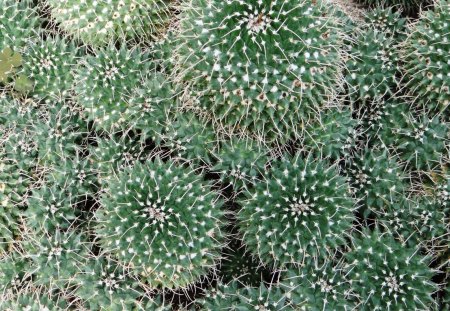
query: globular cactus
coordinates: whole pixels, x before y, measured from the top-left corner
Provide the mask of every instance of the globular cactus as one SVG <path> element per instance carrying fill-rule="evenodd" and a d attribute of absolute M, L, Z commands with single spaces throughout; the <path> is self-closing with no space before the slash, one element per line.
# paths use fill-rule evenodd
<path fill-rule="evenodd" d="M 66 287 L 71 281 L 74 275 L 85 265 L 88 258 L 91 245 L 86 236 L 71 230 L 65 232 L 60 230 L 56 230 L 50 234 L 29 234 L 23 243 L 23 247 L 25 251 L 24 258 L 31 262 L 26 273 L 34 274 L 35 279 L 32 284 L 46 286 L 51 288 L 55 287 L 60 288 Z"/>
<path fill-rule="evenodd" d="M 51 295 L 47 295 L 44 293 L 40 293 L 30 292 L 28 293 L 23 293 L 13 298 L 6 300 L 0 302 L 0 307 L 2 310 L 9 311 L 23 310 L 32 311 L 62 311 L 67 310 L 68 305 L 69 305 L 67 301 L 60 297 L 51 297 Z"/>
<path fill-rule="evenodd" d="M 96 223 L 95 230 L 100 244 L 105 252 L 111 254 L 122 265 L 130 268 L 130 273 L 144 278 L 152 288 L 156 288 L 160 286 L 170 288 L 187 287 L 215 266 L 221 246 L 222 235 L 221 231 L 222 221 L 221 201 L 209 182 L 203 181 L 202 176 L 195 174 L 191 169 L 182 167 L 171 162 L 165 163 L 157 158 L 155 160 L 136 164 L 131 168 L 126 169 L 108 183 L 108 187 L 101 199 L 101 207 L 97 210 L 95 219 Z"/>
<path fill-rule="evenodd" d="M 122 47 L 118 52 L 113 46 L 109 46 L 96 52 L 96 55 L 89 55 L 82 59 L 75 73 L 75 90 L 78 101 L 82 104 L 86 111 L 88 119 L 93 121 L 96 128 L 102 129 L 108 131 L 118 131 L 130 128 L 130 122 L 134 122 L 142 111 L 145 103 L 137 96 L 138 88 L 146 82 L 145 78 L 149 73 L 151 65 L 143 54 L 137 49 L 130 51 Z"/>
<path fill-rule="evenodd" d="M 32 96 L 37 99 L 55 100 L 59 101 L 71 95 L 71 91 L 74 83 L 73 70 L 77 62 L 80 53 L 78 48 L 72 43 L 69 42 L 59 37 L 43 40 L 38 40 L 28 46 L 23 56 L 24 57 L 22 73 L 32 81 Z"/>
<path fill-rule="evenodd" d="M 450 77 L 447 72 L 450 72 L 448 45 L 450 38 L 450 26 L 448 22 L 450 18 L 450 2 L 447 0 L 435 0 L 434 9 L 422 12 L 419 20 L 410 26 L 410 32 L 407 39 L 404 43 L 402 49 L 401 57 L 403 61 L 403 69 L 405 77 L 405 84 L 408 91 L 414 98 L 414 102 L 418 105 L 424 105 L 432 109 L 443 110 L 447 109 L 450 103 Z"/>
<path fill-rule="evenodd" d="M 215 164 L 212 168 L 212 171 L 219 173 L 221 180 L 231 185 L 234 190 L 238 192 L 243 188 L 251 187 L 253 185 L 258 182 L 265 170 L 265 167 L 268 162 L 268 148 L 260 145 L 257 141 L 250 139 L 241 139 L 231 138 L 233 139 L 222 141 L 220 142 L 220 146 L 215 150 L 213 152 L 215 160 Z"/>
<path fill-rule="evenodd" d="M 207 292 L 205 297 L 199 301 L 202 310 L 209 311 L 222 310 L 220 311 L 231 310 L 254 310 L 277 311 L 286 310 L 284 311 L 294 310 L 290 303 L 286 298 L 282 290 L 277 285 L 270 285 L 268 288 L 264 283 L 260 283 L 259 287 L 253 287 L 241 286 L 238 281 L 233 281 L 227 284 L 219 284 L 216 289 L 211 290 Z"/>
<path fill-rule="evenodd" d="M 395 42 L 400 42 L 406 38 L 406 33 L 407 19 L 402 17 L 400 13 L 391 7 L 384 8 L 380 7 L 377 7 L 373 9 L 366 12 L 364 16 L 364 20 L 366 24 L 375 29 L 382 32 L 388 36 L 392 37 L 397 41 Z"/>
<path fill-rule="evenodd" d="M 283 142 L 298 134 L 300 121 L 312 110 L 319 109 L 332 101 L 342 83 L 343 56 L 340 49 L 343 37 L 339 22 L 321 1 L 302 0 L 294 2 L 286 0 L 278 1 L 258 0 L 246 1 L 239 0 L 217 1 L 192 0 L 187 3 L 186 9 L 181 18 L 181 33 L 179 37 L 179 46 L 176 51 L 179 67 L 177 78 L 190 86 L 190 96 L 198 99 L 195 105 L 205 113 L 207 118 L 218 124 L 223 131 L 244 132 L 269 142 Z"/>
<path fill-rule="evenodd" d="M 286 297 L 291 301 L 296 310 L 309 310 L 313 311 L 330 310 L 351 310 L 356 308 L 357 304 L 353 301 L 352 280 L 347 278 L 342 268 L 336 266 L 336 263 L 328 261 L 324 263 L 307 264 L 301 267 L 290 267 L 282 273 L 280 286 L 285 293 Z"/>
<path fill-rule="evenodd" d="M 347 108 L 338 109 L 333 108 L 322 111 L 316 118 L 309 120 L 304 126 L 303 138 L 301 140 L 302 149 L 308 152 L 315 153 L 319 156 L 325 158 L 330 158 L 331 160 L 335 160 L 351 153 L 353 147 L 355 147 L 357 135 L 356 130 L 357 121 L 352 118 L 352 111 Z"/>
<path fill-rule="evenodd" d="M 40 20 L 36 11 L 32 6 L 32 1 L 28 0 L 17 1 L 15 0 L 3 0 L 0 9 L 0 51 L 8 47 L 13 48 L 19 52 L 23 52 L 22 49 L 29 43 L 31 39 L 37 38 L 38 34 L 37 30 L 40 22 Z"/>
<path fill-rule="evenodd" d="M 6 86 L 12 84 L 13 88 L 20 93 L 26 93 L 32 89 L 32 84 L 30 80 L 23 74 L 18 73 L 22 64 L 22 56 L 20 53 L 13 51 L 10 47 L 6 47 L 0 51 L 0 83 Z"/>
<path fill-rule="evenodd" d="M 95 2 L 84 0 L 46 0 L 44 3 L 50 8 L 50 12 L 55 21 L 66 31 L 77 38 L 81 39 L 84 43 L 96 46 L 101 46 L 113 41 L 127 40 L 136 42 L 157 36 L 162 32 L 170 17 L 171 9 L 171 0 L 100 0 Z"/>
<path fill-rule="evenodd" d="M 346 79 L 349 86 L 349 92 L 352 100 L 370 101 L 393 93 L 398 83 L 397 78 L 399 57 L 395 48 L 393 48 L 394 44 L 394 40 L 378 29 L 363 29 L 356 38 L 353 46 L 350 52 L 350 58 L 347 63 L 348 71 Z"/>
<path fill-rule="evenodd" d="M 262 181 L 256 184 L 254 188 L 244 193 L 245 197 L 239 202 L 242 207 L 238 214 L 239 230 L 243 236 L 243 240 L 250 250 L 257 255 L 264 264 L 273 264 L 277 267 L 292 263 L 298 264 L 312 259 L 319 260 L 326 259 L 333 250 L 345 243 L 346 232 L 352 227 L 354 205 L 354 201 L 350 198 L 349 187 L 344 178 L 339 175 L 335 167 L 331 166 L 325 161 L 316 159 L 312 157 L 304 158 L 299 154 L 292 158 L 285 158 L 272 164 L 271 168 L 263 176 Z"/>
<path fill-rule="evenodd" d="M 176 114 L 171 122 L 169 122 L 164 137 L 162 145 L 170 148 L 174 156 L 195 164 L 205 166 L 209 166 L 213 161 L 213 151 L 216 147 L 219 141 L 219 139 L 212 125 L 204 122 L 191 112 L 184 112 Z"/>
<path fill-rule="evenodd" d="M 371 7 L 392 7 L 399 11 L 403 12 L 407 14 L 411 14 L 418 11 L 422 7 L 429 4 L 430 0 L 357 0 L 360 2 Z"/>
<path fill-rule="evenodd" d="M 390 205 L 403 195 L 406 188 L 406 176 L 403 172 L 395 156 L 390 156 L 386 150 L 366 150 L 362 153 L 355 156 L 354 161 L 348 171 L 349 177 L 355 197 L 362 205 L 363 216 L 368 217 L 372 212 L 384 207 Z"/>
<path fill-rule="evenodd" d="M 411 247 L 421 247 L 424 251 L 432 255 L 449 247 L 450 245 L 448 238 L 450 234 L 450 220 L 437 200 L 427 197 L 408 199 L 404 198 L 382 210 L 378 211 L 377 216 L 377 220 L 381 225 L 387 231 L 400 242 Z"/>
<path fill-rule="evenodd" d="M 89 310 L 121 310 L 125 309 L 130 310 L 137 304 L 137 298 L 143 294 L 136 279 L 130 277 L 127 271 L 110 258 L 100 257 L 92 257 L 85 266 L 81 267 L 79 272 L 77 272 L 73 285 L 76 286 L 75 295 L 83 300 L 83 306 Z"/>
<path fill-rule="evenodd" d="M 29 263 L 20 253 L 14 250 L 7 253 L 0 253 L 0 290 L 2 298 L 9 297 L 15 297 L 25 289 L 31 279 L 31 274 L 27 274 L 26 271 L 28 269 Z"/>
<path fill-rule="evenodd" d="M 428 265 L 429 258 L 419 254 L 416 248 L 410 248 L 396 241 L 388 234 L 383 234 L 376 230 L 372 232 L 366 230 L 359 236 L 355 236 L 352 241 L 352 247 L 344 256 L 343 268 L 345 274 L 352 282 L 352 290 L 354 294 L 350 298 L 363 310 L 429 310 L 434 304 L 432 295 L 438 288 L 431 280 L 435 272 Z"/>

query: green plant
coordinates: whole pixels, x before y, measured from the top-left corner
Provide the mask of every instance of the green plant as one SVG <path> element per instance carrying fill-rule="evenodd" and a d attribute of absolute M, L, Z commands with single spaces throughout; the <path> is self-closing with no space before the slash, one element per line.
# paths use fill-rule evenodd
<path fill-rule="evenodd" d="M 351 248 L 345 255 L 345 260 L 343 264 L 344 273 L 352 282 L 352 288 L 354 295 L 352 300 L 359 304 L 359 309 L 364 310 L 378 309 L 383 310 L 391 309 L 400 310 L 428 310 L 434 303 L 431 296 L 438 288 L 431 280 L 435 272 L 428 265 L 428 258 L 418 254 L 417 249 L 407 247 L 396 241 L 388 234 L 382 234 L 377 230 L 370 232 L 366 230 L 353 239 Z"/>
<path fill-rule="evenodd" d="M 13 51 L 10 47 L 5 47 L 0 53 L 0 83 L 5 84 L 12 83 L 15 90 L 21 93 L 26 93 L 32 89 L 31 82 L 25 75 L 16 73 L 22 65 L 22 57 L 20 53 Z"/>
<path fill-rule="evenodd" d="M 50 12 L 55 20 L 66 31 L 77 38 L 79 38 L 85 43 L 97 46 L 105 45 L 113 41 L 125 40 L 138 41 L 145 39 L 149 39 L 156 36 L 162 32 L 170 17 L 171 5 L 171 0 L 101 0 L 93 2 L 82 0 L 81 3 L 77 0 L 46 0 L 45 2 L 50 8 Z"/>
<path fill-rule="evenodd" d="M 194 282 L 215 265 L 218 258 L 222 237 L 221 229 L 223 212 L 221 210 L 221 202 L 216 192 L 211 189 L 210 183 L 202 180 L 202 176 L 196 174 L 190 169 L 179 166 L 171 162 L 165 163 L 157 159 L 143 163 L 136 163 L 133 167 L 125 169 L 109 182 L 105 192 L 101 198 L 101 207 L 96 213 L 96 226 L 95 230 L 102 248 L 118 260 L 120 264 L 130 267 L 130 272 L 134 275 L 140 275 L 154 288 L 161 286 L 170 288 L 185 287 Z"/>
<path fill-rule="evenodd" d="M 448 42 L 450 39 L 449 31 L 450 27 L 448 21 L 450 18 L 450 4 L 448 0 L 435 0 L 434 9 L 422 12 L 420 18 L 411 28 L 407 39 L 404 43 L 402 48 L 401 57 L 403 61 L 403 69 L 405 76 L 405 84 L 408 91 L 416 103 L 424 105 L 432 109 L 443 110 L 448 108 L 450 101 L 450 76 L 447 74 L 450 70 L 450 65 L 448 62 Z"/>
<path fill-rule="evenodd" d="M 392 7 L 396 9 L 396 10 L 403 11 L 408 14 L 416 11 L 421 7 L 425 6 L 426 5 L 431 1 L 428 0 L 357 0 L 360 2 L 366 5 L 373 7 Z"/>
<path fill-rule="evenodd" d="M 317 260 L 327 259 L 332 251 L 345 243 L 346 232 L 352 227 L 354 202 L 349 196 L 349 187 L 344 178 L 338 175 L 336 167 L 330 166 L 324 161 L 315 159 L 313 157 L 303 158 L 300 154 L 292 158 L 285 158 L 272 164 L 271 169 L 264 173 L 263 178 L 251 189 L 244 193 L 245 197 L 240 202 L 242 207 L 238 214 L 239 229 L 245 243 L 252 252 L 257 255 L 264 264 L 270 264 L 274 262 L 275 266 L 284 266 L 290 263 L 298 264 L 313 259 Z"/>
<path fill-rule="evenodd" d="M 49 296 L 45 295 L 45 293 L 24 293 L 17 296 L 17 297 L 0 302 L 0 306 L 2 310 L 9 311 L 21 310 L 34 311 L 61 311 L 66 310 L 68 303 L 63 299 L 59 297 L 54 300 Z"/>
<path fill-rule="evenodd" d="M 221 284 L 214 290 L 207 292 L 205 298 L 199 301 L 201 308 L 208 311 L 219 310 L 265 310 L 269 311 L 286 310 L 294 310 L 290 305 L 283 293 L 275 284 L 267 288 L 262 282 L 259 287 L 244 287 L 240 286 L 239 281 L 233 281 L 227 284 Z"/>
<path fill-rule="evenodd" d="M 334 15 L 319 1 L 302 0 L 294 2 L 285 0 L 281 1 L 257 0 L 247 1 L 214 1 L 194 0 L 189 2 L 181 18 L 181 32 L 177 52 L 180 68 L 177 74 L 179 79 L 190 85 L 188 101 L 206 113 L 207 117 L 226 131 L 244 132 L 266 141 L 277 141 L 284 142 L 299 133 L 298 127 L 301 120 L 313 110 L 318 110 L 330 102 L 342 83 L 343 58 L 340 51 L 343 36 L 338 22 Z"/>
<path fill-rule="evenodd" d="M 400 42 L 406 38 L 406 33 L 407 19 L 401 17 L 400 12 L 393 9 L 395 8 L 389 7 L 385 8 L 381 7 L 377 7 L 365 13 L 364 20 L 365 22 L 372 27 L 388 35 L 393 37 L 398 42 Z"/>

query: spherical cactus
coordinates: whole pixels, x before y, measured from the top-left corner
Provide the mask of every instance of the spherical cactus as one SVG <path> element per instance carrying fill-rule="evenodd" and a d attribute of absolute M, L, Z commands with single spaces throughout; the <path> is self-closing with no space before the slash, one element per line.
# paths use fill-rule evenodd
<path fill-rule="evenodd" d="M 307 265 L 303 267 L 291 267 L 282 273 L 281 280 L 281 286 L 286 296 L 298 310 L 309 310 L 313 311 L 332 310 L 351 310 L 356 308 L 356 303 L 349 298 L 353 296 L 351 280 L 347 278 L 341 268 L 337 267 L 331 262 L 327 262 L 320 265 L 315 264 Z"/>
<path fill-rule="evenodd" d="M 32 96 L 38 99 L 53 99 L 60 100 L 69 96 L 73 86 L 73 69 L 77 62 L 78 53 L 78 48 L 72 43 L 66 42 L 66 40 L 57 37 L 45 40 L 39 40 L 28 46 L 24 55 L 24 64 L 21 72 L 33 82 Z"/>
<path fill-rule="evenodd" d="M 357 37 L 354 45 L 350 53 L 350 58 L 347 64 L 348 68 L 347 78 L 347 82 L 350 88 L 350 95 L 353 100 L 358 100 L 369 101 L 394 92 L 397 85 L 397 80 L 396 75 L 398 71 L 398 55 L 394 47 L 394 40 L 382 32 L 375 29 L 364 29 Z"/>
<path fill-rule="evenodd" d="M 144 152 L 146 146 L 138 142 L 136 138 L 126 134 L 117 136 L 115 135 L 108 135 L 104 137 L 98 137 L 96 140 L 96 145 L 90 147 L 89 161 L 92 165 L 94 171 L 97 175 L 99 183 L 105 185 L 111 179 L 121 171 L 132 166 L 138 161 L 142 162 L 148 157 Z"/>
<path fill-rule="evenodd" d="M 367 150 L 361 154 L 356 156 L 349 171 L 349 175 L 355 196 L 362 204 L 363 214 L 366 218 L 373 211 L 389 205 L 396 201 L 397 198 L 402 196 L 406 187 L 405 179 L 406 177 L 403 173 L 399 164 L 395 156 L 390 156 L 386 150 Z"/>
<path fill-rule="evenodd" d="M 434 10 L 424 11 L 421 15 L 420 19 L 411 27 L 411 31 L 403 45 L 402 56 L 406 87 L 417 103 L 424 104 L 431 108 L 441 110 L 448 108 L 450 101 L 450 77 L 448 74 L 450 70 L 448 43 L 450 39 L 450 2 L 447 0 L 436 0 Z"/>
<path fill-rule="evenodd" d="M 36 285 L 40 285 L 63 288 L 69 284 L 74 275 L 78 271 L 85 265 L 89 255 L 90 243 L 84 235 L 71 231 L 64 232 L 56 229 L 51 235 L 45 234 L 30 234 L 27 239 L 23 244 L 25 252 L 24 258 L 31 262 L 27 272 L 33 274 L 37 279 L 32 281 Z"/>
<path fill-rule="evenodd" d="M 329 158 L 334 160 L 339 159 L 341 156 L 350 154 L 351 148 L 355 146 L 356 134 L 355 130 L 356 124 L 356 120 L 353 119 L 351 110 L 345 108 L 341 109 L 331 108 L 332 109 L 325 110 L 315 119 L 309 121 L 305 126 L 302 142 L 302 148 L 309 152 L 315 153 L 325 158 Z"/>
<path fill-rule="evenodd" d="M 349 197 L 350 193 L 349 187 L 344 178 L 339 176 L 335 167 L 330 167 L 326 162 L 309 157 L 305 159 L 298 155 L 291 159 L 285 158 L 273 164 L 270 170 L 264 174 L 261 182 L 244 194 L 245 198 L 240 201 L 242 207 L 237 216 L 239 221 L 239 229 L 248 248 L 266 264 L 275 263 L 275 266 L 283 266 L 290 263 L 295 263 L 299 264 L 312 259 L 326 259 L 334 249 L 345 243 L 346 231 L 352 227 L 354 205 L 354 201 Z"/>
<path fill-rule="evenodd" d="M 377 221 L 391 234 L 403 244 L 413 247 L 419 246 L 428 253 L 434 254 L 450 246 L 450 242 L 448 239 L 450 232 L 450 220 L 440 205 L 437 201 L 427 197 L 415 198 L 410 200 L 405 198 L 400 201 L 377 213 Z"/>
<path fill-rule="evenodd" d="M 119 265 L 110 258 L 100 257 L 95 257 L 90 259 L 86 266 L 82 267 L 80 272 L 77 273 L 74 283 L 76 287 L 75 296 L 80 297 L 83 302 L 84 307 L 90 310 L 131 310 L 136 305 L 138 297 L 142 295 L 142 290 L 139 288 L 137 280 L 130 277 L 125 269 Z"/>
<path fill-rule="evenodd" d="M 186 113 L 178 113 L 169 124 L 164 137 L 163 145 L 171 149 L 175 156 L 195 164 L 204 165 L 209 165 L 212 163 L 213 155 L 213 151 L 218 143 L 218 138 L 214 129 L 211 124 L 203 122 L 193 113 L 188 112 Z"/>
<path fill-rule="evenodd" d="M 69 187 L 63 187 L 46 185 L 41 188 L 34 190 L 28 199 L 27 208 L 23 215 L 28 229 L 38 234 L 47 234 L 52 232 L 57 229 L 66 229 L 74 225 L 75 221 L 80 217 L 81 211 L 76 207 L 84 198 L 77 195 L 76 190 Z"/>
<path fill-rule="evenodd" d="M 262 175 L 268 162 L 268 149 L 260 145 L 257 141 L 250 139 L 233 139 L 225 141 L 221 141 L 220 147 L 214 151 L 214 156 L 216 159 L 216 163 L 212 168 L 212 170 L 219 173 L 221 180 L 232 185 L 233 188 L 236 192 L 243 188 L 254 185 Z"/>
<path fill-rule="evenodd" d="M 64 30 L 80 39 L 85 43 L 97 46 L 104 45 L 112 41 L 125 40 L 139 41 L 157 36 L 162 31 L 170 16 L 171 6 L 170 0 L 100 0 L 95 2 L 83 0 L 46 0 L 46 4 L 50 7 L 50 12 L 55 20 Z"/>
<path fill-rule="evenodd" d="M 342 35 L 337 20 L 320 0 L 316 1 L 303 0 L 294 2 L 286 0 L 281 1 L 257 0 L 247 1 L 237 0 L 217 1 L 191 0 L 181 18 L 181 30 L 179 47 L 177 51 L 180 68 L 178 78 L 191 86 L 191 96 L 199 98 L 195 105 L 206 113 L 208 117 L 226 131 L 248 133 L 267 141 L 285 141 L 299 132 L 298 126 L 304 115 L 314 109 L 319 109 L 334 98 L 342 83 L 343 58 L 339 49 L 342 42 Z"/>
<path fill-rule="evenodd" d="M 395 38 L 397 42 L 398 42 L 406 38 L 406 24 L 407 20 L 401 17 L 400 12 L 396 11 L 391 7 L 385 8 L 377 7 L 365 13 L 364 18 L 365 23 L 369 25 L 373 28 L 378 30 L 390 36 Z"/>
<path fill-rule="evenodd" d="M 22 292 L 27 285 L 28 281 L 30 281 L 30 274 L 26 273 L 29 264 L 20 254 L 14 251 L 7 254 L 0 254 L 0 292 L 2 293 L 2 297 L 10 297 L 17 296 L 21 292 Z"/>
<path fill-rule="evenodd" d="M 419 254 L 417 249 L 405 247 L 387 234 L 381 234 L 377 229 L 373 232 L 364 231 L 361 235 L 353 239 L 353 247 L 345 256 L 345 261 L 343 265 L 344 273 L 352 282 L 352 289 L 355 295 L 353 301 L 359 303 L 360 310 L 429 310 L 434 302 L 432 296 L 437 287 L 431 280 L 434 274 L 433 270 L 428 267 L 428 259 Z"/>
<path fill-rule="evenodd" d="M 10 0 L 3 0 L 0 9 L 0 51 L 7 47 L 13 48 L 21 52 L 23 48 L 29 44 L 30 40 L 38 36 L 36 29 L 38 29 L 39 19 L 35 9 L 32 8 L 32 1 L 26 0 L 22 1 Z"/>
<path fill-rule="evenodd" d="M 130 128 L 130 122 L 134 122 L 144 107 L 145 102 L 140 102 L 141 97 L 136 94 L 140 86 L 144 84 L 151 64 L 146 60 L 146 56 L 137 49 L 131 51 L 124 48 L 117 50 L 114 47 L 110 46 L 99 51 L 94 55 L 86 56 L 76 70 L 75 75 L 76 84 L 75 89 L 79 103 L 83 105 L 86 110 L 89 120 L 95 121 L 95 126 L 106 131 L 117 131 Z"/>
<path fill-rule="evenodd" d="M 191 170 L 177 165 L 171 162 L 165 163 L 158 159 L 143 163 L 137 163 L 131 168 L 127 168 L 108 183 L 108 187 L 101 199 L 101 205 L 96 214 L 96 233 L 103 250 L 112 255 L 124 266 L 129 267 L 132 274 L 143 276 L 151 287 L 175 288 L 189 286 L 216 264 L 221 246 L 222 235 L 221 230 L 222 220 L 221 202 L 216 192 L 211 189 L 211 185 Z"/>
<path fill-rule="evenodd" d="M 68 309 L 68 303 L 63 298 L 59 297 L 53 297 L 49 296 L 44 293 L 39 293 L 31 292 L 29 293 L 23 293 L 13 298 L 6 300 L 0 302 L 0 308 L 5 311 L 14 311 L 18 310 L 35 311 L 63 311 Z"/>
<path fill-rule="evenodd" d="M 261 282 L 259 287 L 241 287 L 238 281 L 233 281 L 227 284 L 222 284 L 218 285 L 218 288 L 207 292 L 205 298 L 199 301 L 202 310 L 209 311 L 213 311 L 218 310 L 222 311 L 229 310 L 257 310 L 276 311 L 281 310 L 285 311 L 294 310 L 280 288 L 275 285 L 268 287 Z"/>
<path fill-rule="evenodd" d="M 411 14 L 417 11 L 421 7 L 426 5 L 431 1 L 427 0 L 357 0 L 360 2 L 371 7 L 392 7 L 399 11 L 403 11 L 408 14 Z"/>

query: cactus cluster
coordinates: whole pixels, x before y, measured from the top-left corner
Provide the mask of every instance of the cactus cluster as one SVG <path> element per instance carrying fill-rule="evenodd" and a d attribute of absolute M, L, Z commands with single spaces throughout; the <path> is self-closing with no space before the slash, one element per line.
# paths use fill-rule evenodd
<path fill-rule="evenodd" d="M 89 0 L 0 0 L 0 310 L 162 311 L 175 310 L 343 310 L 448 310 L 450 303 L 450 189 L 449 46 L 450 4 L 448 0 Z"/>

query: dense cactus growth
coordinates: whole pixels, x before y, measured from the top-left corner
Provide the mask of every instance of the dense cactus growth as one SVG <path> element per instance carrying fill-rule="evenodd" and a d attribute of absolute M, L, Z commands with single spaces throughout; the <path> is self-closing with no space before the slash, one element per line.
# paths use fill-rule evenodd
<path fill-rule="evenodd" d="M 325 162 L 316 160 L 309 157 L 305 159 L 298 155 L 290 159 L 286 158 L 274 164 L 264 176 L 261 182 L 256 184 L 255 188 L 245 193 L 245 199 L 241 200 L 242 209 L 238 212 L 239 228 L 248 247 L 266 264 L 273 263 L 277 266 L 284 266 L 290 263 L 301 263 L 310 259 L 321 260 L 326 259 L 330 251 L 345 243 L 345 232 L 351 228 L 353 219 L 354 202 L 349 196 L 349 187 L 344 178 L 339 176 L 335 167 L 331 167 Z"/>
<path fill-rule="evenodd" d="M 120 262 L 124 266 L 129 266 L 133 275 L 142 275 L 154 287 L 183 287 L 192 283 L 215 265 L 221 243 L 222 212 L 220 199 L 210 185 L 192 171 L 171 163 L 165 163 L 158 159 L 143 163 L 137 163 L 131 168 L 126 169 L 108 183 L 105 194 L 101 197 L 101 206 L 96 215 L 96 233 L 103 248 Z"/>
<path fill-rule="evenodd" d="M 179 53 L 181 67 L 179 78 L 191 85 L 189 96 L 195 98 L 195 105 L 204 111 L 214 121 L 234 132 L 238 129 L 266 140 L 274 140 L 285 141 L 299 132 L 298 123 L 313 109 L 318 109 L 331 101 L 341 83 L 342 57 L 339 47 L 342 42 L 342 34 L 339 30 L 339 24 L 324 4 L 302 0 L 297 2 L 287 1 L 211 1 L 193 0 L 182 17 Z"/>
<path fill-rule="evenodd" d="M 86 43 L 101 46 L 113 40 L 130 40 L 139 41 L 145 38 L 157 36 L 163 29 L 165 23 L 167 23 L 170 16 L 171 7 L 170 0 L 101 0 L 97 1 L 75 0 L 46 0 L 45 4 L 50 8 L 50 12 L 55 21 L 66 31 Z"/>
<path fill-rule="evenodd" d="M 0 310 L 72 311 L 291 310 L 397 310 L 449 310 L 450 189 L 449 48 L 449 0 L 0 0 Z"/>

